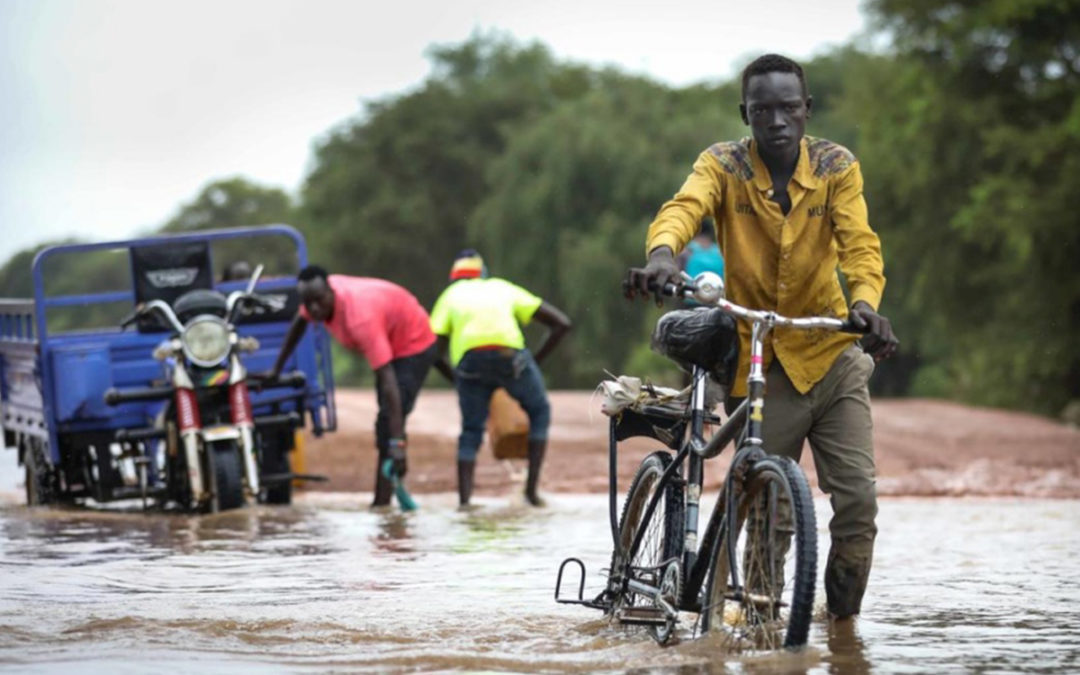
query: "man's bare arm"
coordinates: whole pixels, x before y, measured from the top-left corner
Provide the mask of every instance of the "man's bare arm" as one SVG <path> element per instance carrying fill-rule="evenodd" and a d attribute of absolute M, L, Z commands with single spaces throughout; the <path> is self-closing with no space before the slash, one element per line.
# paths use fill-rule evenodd
<path fill-rule="evenodd" d="M 436 341 L 437 357 L 434 366 L 450 383 L 454 383 L 454 375 L 453 370 L 447 359 L 447 355 L 449 347 L 449 340 L 447 336 L 442 335 L 438 335 Z"/>
<path fill-rule="evenodd" d="M 398 439 L 404 438 L 404 422 L 403 409 L 398 381 L 391 362 L 387 364 L 376 370 L 375 374 L 378 381 L 379 399 L 379 405 L 384 408 L 388 421 L 388 430 L 391 438 Z"/>
<path fill-rule="evenodd" d="M 290 325 L 281 349 L 273 367 L 270 372 L 271 378 L 276 377 L 280 374 L 284 364 L 295 349 L 300 340 L 303 336 L 308 324 L 307 320 L 303 318 L 300 314 L 297 314 Z"/>
<path fill-rule="evenodd" d="M 572 327 L 571 321 L 560 309 L 545 301 L 540 306 L 533 315 L 532 320 L 538 321 L 546 326 L 549 330 L 544 342 L 535 354 L 535 360 L 539 363 L 554 349 Z"/>

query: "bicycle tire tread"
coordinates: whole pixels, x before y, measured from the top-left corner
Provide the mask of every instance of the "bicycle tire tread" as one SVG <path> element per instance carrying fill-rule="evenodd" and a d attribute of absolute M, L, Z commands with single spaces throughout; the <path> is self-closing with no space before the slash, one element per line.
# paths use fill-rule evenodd
<path fill-rule="evenodd" d="M 817 544 L 816 517 L 809 484 L 800 467 L 789 457 L 771 456 L 756 463 L 752 471 L 761 471 L 764 465 L 771 465 L 784 479 L 790 490 L 795 531 L 797 553 L 794 585 L 787 629 L 783 647 L 790 648 L 801 647 L 807 643 L 813 610 L 817 562 Z"/>
<path fill-rule="evenodd" d="M 797 463 L 786 457 L 770 455 L 755 462 L 749 470 L 753 473 L 770 472 L 785 483 L 791 496 L 793 521 L 795 526 L 795 557 L 794 584 L 783 645 L 787 649 L 799 648 L 807 643 L 812 616 L 817 564 L 817 543 L 816 520 L 811 490 L 805 476 Z M 717 592 L 715 588 L 718 573 L 723 575 L 725 588 L 730 571 L 726 562 L 727 550 L 727 538 L 732 534 L 728 532 L 716 539 L 710 554 L 711 558 L 709 564 L 710 575 L 707 580 L 706 598 L 713 598 Z M 737 511 L 743 513 L 745 500 L 752 496 L 744 493 L 738 497 Z M 712 629 L 710 614 L 705 614 L 702 620 L 703 629 L 707 631 Z M 744 523 L 734 523 L 736 538 Z M 720 499 L 726 499 L 722 491 Z"/>

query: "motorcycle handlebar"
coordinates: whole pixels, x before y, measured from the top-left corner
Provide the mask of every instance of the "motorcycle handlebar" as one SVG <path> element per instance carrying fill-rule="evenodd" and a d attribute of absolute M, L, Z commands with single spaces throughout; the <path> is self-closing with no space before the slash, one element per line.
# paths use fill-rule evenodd
<path fill-rule="evenodd" d="M 141 318 L 156 312 L 163 316 L 169 325 L 179 334 L 183 333 L 184 328 L 172 308 L 165 302 L 161 300 L 152 300 L 136 306 L 133 311 L 122 320 L 121 327 L 125 328 Z"/>
<path fill-rule="evenodd" d="M 268 378 L 259 373 L 249 373 L 248 378 L 259 383 L 262 388 L 270 388 L 285 387 L 299 389 L 306 387 L 306 376 L 304 372 L 298 370 L 287 373 L 280 374 L 274 378 Z"/>
<path fill-rule="evenodd" d="M 171 386 L 164 386 L 162 387 L 151 387 L 136 389 L 118 390 L 114 388 L 108 389 L 104 394 L 104 400 L 107 405 L 114 406 L 130 402 L 165 400 L 171 398 L 176 390 Z"/>

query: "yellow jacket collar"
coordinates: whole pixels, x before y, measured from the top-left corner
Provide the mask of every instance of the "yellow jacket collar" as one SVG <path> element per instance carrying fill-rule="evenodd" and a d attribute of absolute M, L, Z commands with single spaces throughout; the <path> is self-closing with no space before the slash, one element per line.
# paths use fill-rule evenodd
<path fill-rule="evenodd" d="M 815 189 L 820 187 L 820 179 L 815 176 L 810 164 L 807 142 L 805 136 L 800 141 L 799 157 L 792 179 L 806 189 Z M 751 158 L 754 174 L 753 183 L 758 190 L 765 192 L 771 190 L 773 186 L 770 172 L 758 153 L 757 142 L 751 138 L 750 145 Z"/>

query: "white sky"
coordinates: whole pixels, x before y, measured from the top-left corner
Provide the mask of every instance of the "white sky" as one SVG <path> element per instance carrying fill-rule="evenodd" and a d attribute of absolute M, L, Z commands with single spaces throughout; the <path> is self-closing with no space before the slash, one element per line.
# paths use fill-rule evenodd
<path fill-rule="evenodd" d="M 561 58 L 597 65 L 614 65 L 676 85 L 729 78 L 748 55 L 772 50 L 802 59 L 860 33 L 864 23 L 857 0 L 777 1 L 723 0 L 650 3 L 627 0 L 497 0 L 364 2 L 356 0 L 0 0 L 0 262 L 25 246 L 69 235 L 98 240 L 127 237 L 160 224 L 210 180 L 238 175 L 295 193 L 308 168 L 313 140 L 361 110 L 363 104 L 420 84 L 431 69 L 424 50 L 431 44 L 463 43 L 475 30 L 500 30 L 522 41 L 540 40 Z"/>

